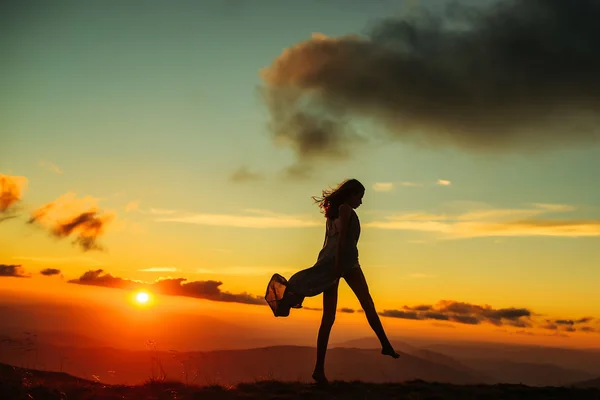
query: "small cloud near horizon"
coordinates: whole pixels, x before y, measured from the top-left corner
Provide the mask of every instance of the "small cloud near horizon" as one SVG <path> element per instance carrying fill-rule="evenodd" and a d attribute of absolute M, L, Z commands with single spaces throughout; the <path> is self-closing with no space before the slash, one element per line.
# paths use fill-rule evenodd
<path fill-rule="evenodd" d="M 438 179 L 437 182 L 438 185 L 445 186 L 449 186 L 451 185 L 451 181 L 450 180 Z"/>
<path fill-rule="evenodd" d="M 0 264 L 0 277 L 6 277 L 25 278 L 29 278 L 32 276 L 29 274 L 25 273 L 24 269 L 23 269 L 22 265 L 14 265 Z"/>
<path fill-rule="evenodd" d="M 62 278 L 62 275 L 60 270 L 55 268 L 47 268 L 40 271 L 40 274 L 44 276 L 53 276 L 60 275 Z"/>

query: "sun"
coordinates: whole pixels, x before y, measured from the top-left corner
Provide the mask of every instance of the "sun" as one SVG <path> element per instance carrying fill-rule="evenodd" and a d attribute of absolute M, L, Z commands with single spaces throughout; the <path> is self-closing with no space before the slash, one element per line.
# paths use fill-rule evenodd
<path fill-rule="evenodd" d="M 149 294 L 145 292 L 140 292 L 135 295 L 136 302 L 140 304 L 146 304 L 149 302 L 150 298 Z"/>

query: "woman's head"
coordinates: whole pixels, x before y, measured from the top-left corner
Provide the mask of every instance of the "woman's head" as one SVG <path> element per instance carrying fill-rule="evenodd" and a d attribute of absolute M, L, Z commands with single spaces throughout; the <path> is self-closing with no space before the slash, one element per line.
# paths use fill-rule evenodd
<path fill-rule="evenodd" d="M 365 188 L 357 179 L 348 179 L 341 183 L 336 189 L 323 190 L 321 198 L 313 197 L 324 213 L 326 218 L 333 219 L 337 218 L 339 211 L 339 206 L 345 202 L 355 209 L 362 204 L 362 198 L 365 192 Z"/>

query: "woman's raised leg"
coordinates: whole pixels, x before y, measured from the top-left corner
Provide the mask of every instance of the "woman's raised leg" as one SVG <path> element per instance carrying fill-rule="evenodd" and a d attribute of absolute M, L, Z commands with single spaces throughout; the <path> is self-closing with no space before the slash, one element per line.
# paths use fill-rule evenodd
<path fill-rule="evenodd" d="M 327 379 L 325 375 L 324 368 L 325 358 L 331 330 L 335 320 L 337 304 L 339 280 L 337 282 L 323 292 L 323 313 L 321 323 L 318 334 L 317 345 L 317 355 L 315 368 L 312 377 L 318 383 L 328 383 Z"/>
<path fill-rule="evenodd" d="M 394 358 L 398 358 L 399 354 L 395 352 L 389 340 L 381 323 L 380 319 L 369 291 L 368 285 L 361 268 L 351 268 L 344 274 L 344 278 L 357 297 L 366 315 L 368 322 L 380 341 L 382 348 L 382 354 L 391 356 Z"/>

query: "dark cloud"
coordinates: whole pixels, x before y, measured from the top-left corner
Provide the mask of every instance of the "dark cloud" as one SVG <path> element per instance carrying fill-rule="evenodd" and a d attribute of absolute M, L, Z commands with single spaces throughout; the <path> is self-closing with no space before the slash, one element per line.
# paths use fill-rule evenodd
<path fill-rule="evenodd" d="M 420 311 L 428 311 L 432 310 L 433 307 L 430 305 L 419 305 L 417 306 L 412 307 L 408 308 L 411 310 Z"/>
<path fill-rule="evenodd" d="M 530 322 L 522 320 L 511 320 L 507 322 L 508 325 L 520 328 L 527 328 L 532 327 L 532 324 Z"/>
<path fill-rule="evenodd" d="M 450 317 L 450 321 L 466 324 L 475 325 L 480 323 L 481 321 L 477 316 L 467 315 L 463 315 L 457 314 L 459 315 L 451 315 Z"/>
<path fill-rule="evenodd" d="M 558 326 L 555 324 L 551 322 L 547 322 L 546 324 L 541 325 L 541 328 L 550 330 L 554 330 L 558 329 Z"/>
<path fill-rule="evenodd" d="M 27 178 L 20 176 L 12 176 L 0 174 L 0 222 L 17 217 L 17 205 L 20 201 L 28 181 Z"/>
<path fill-rule="evenodd" d="M 271 115 L 270 125 L 274 141 L 295 150 L 298 165 L 304 166 L 321 157 L 345 158 L 369 136 L 430 146 L 452 146 L 471 151 L 493 151 L 538 150 L 599 142 L 600 133 L 600 53 L 596 50 L 600 37 L 600 3 L 596 0 L 504 0 L 486 8 L 469 8 L 452 4 L 442 16 L 423 12 L 417 17 L 382 20 L 371 27 L 366 35 L 331 38 L 316 36 L 287 49 L 262 72 L 264 98 Z M 376 122 L 369 130 L 352 122 Z"/>
<path fill-rule="evenodd" d="M 337 311 L 344 313 L 355 313 L 355 310 L 351 308 L 347 308 L 343 307 L 345 308 L 341 308 Z"/>
<path fill-rule="evenodd" d="M 40 271 L 41 276 L 42 275 L 47 276 L 61 275 L 61 271 L 59 269 L 51 268 L 47 268 Z"/>
<path fill-rule="evenodd" d="M 588 332 L 595 332 L 595 329 L 588 326 L 582 325 L 593 322 L 595 319 L 591 317 L 584 317 L 577 319 L 567 319 L 545 320 L 545 323 L 541 325 L 541 328 L 555 331 L 557 333 L 561 331 L 566 332 L 573 332 L 577 331 Z"/>
<path fill-rule="evenodd" d="M 184 278 L 165 278 L 149 283 L 125 279 L 113 276 L 109 273 L 105 273 L 101 268 L 97 270 L 90 270 L 86 272 L 78 279 L 69 280 L 67 283 L 133 290 L 145 289 L 158 294 L 174 296 L 180 296 L 204 299 L 215 301 L 262 305 L 266 304 L 264 297 L 251 295 L 247 293 L 233 293 L 222 291 L 220 287 L 223 282 L 210 280 L 206 281 L 188 281 Z"/>
<path fill-rule="evenodd" d="M 23 267 L 20 265 L 12 265 L 0 264 L 0 277 L 10 277 L 25 278 L 29 278 L 30 276 L 31 275 L 25 273 Z"/>
<path fill-rule="evenodd" d="M 231 181 L 240 183 L 245 182 L 251 182 L 260 181 L 264 179 L 263 175 L 257 172 L 252 171 L 246 166 L 242 166 L 235 170 L 230 177 Z"/>
<path fill-rule="evenodd" d="M 529 310 L 522 308 L 509 308 L 495 309 L 489 306 L 474 305 L 469 303 L 443 300 L 434 305 L 430 305 L 404 306 L 402 310 L 386 310 L 380 315 L 391 317 L 418 320 L 432 320 L 456 322 L 466 324 L 474 325 L 485 322 L 498 326 L 506 324 L 517 327 L 531 327 L 529 320 L 532 314 Z"/>
<path fill-rule="evenodd" d="M 593 319 L 592 317 L 585 317 L 577 320 L 565 319 L 558 319 L 554 321 L 555 324 L 562 325 L 570 325 L 572 326 L 577 324 L 588 323 L 594 320 Z"/>
<path fill-rule="evenodd" d="M 72 243 L 80 248 L 84 251 L 97 250 L 103 250 L 103 248 L 97 241 L 100 236 L 104 233 L 106 225 L 113 219 L 113 215 L 103 214 L 92 204 L 89 198 L 80 199 L 76 199 L 73 194 L 69 193 L 38 209 L 32 213 L 29 223 L 38 223 L 48 228 L 53 235 L 58 238 L 62 238 L 74 236 Z"/>
<path fill-rule="evenodd" d="M 416 320 L 423 319 L 420 315 L 416 314 L 418 313 L 413 311 L 393 310 L 384 310 L 383 312 L 379 313 L 381 316 L 405 319 L 411 319 Z"/>
<path fill-rule="evenodd" d="M 531 328 L 540 328 L 553 331 L 560 336 L 561 332 L 573 332 L 577 331 L 592 332 L 597 331 L 589 326 L 578 326 L 583 324 L 587 324 L 595 320 L 592 316 L 576 319 L 538 320 L 539 314 L 534 314 L 530 309 L 513 307 L 505 308 L 494 308 L 488 305 L 479 305 L 468 303 L 447 300 L 443 300 L 434 305 L 403 306 L 401 310 L 384 310 L 380 316 L 416 320 L 427 320 L 444 321 L 472 325 L 487 323 L 500 327 Z M 442 322 L 440 326 L 447 324 Z"/>
<path fill-rule="evenodd" d="M 424 318 L 425 319 L 444 320 L 449 320 L 449 316 L 445 314 L 436 312 L 425 312 L 422 314 Z"/>

